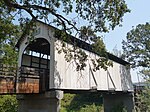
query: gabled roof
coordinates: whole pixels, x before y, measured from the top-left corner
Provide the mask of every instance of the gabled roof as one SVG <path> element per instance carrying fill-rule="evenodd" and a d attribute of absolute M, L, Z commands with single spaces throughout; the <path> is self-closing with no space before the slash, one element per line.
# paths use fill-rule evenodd
<path fill-rule="evenodd" d="M 99 53 L 94 51 L 92 48 L 92 46 L 90 44 L 83 41 L 73 36 L 69 35 L 69 37 L 66 37 L 70 39 L 67 39 L 64 41 L 70 44 L 73 44 L 75 41 L 76 45 L 77 47 L 78 45 L 78 47 L 93 53 L 99 55 Z M 125 65 L 129 65 L 130 63 L 112 54 L 108 52 L 106 52 L 108 57 L 108 59 L 109 59 L 120 64 Z M 57 28 L 47 24 L 41 21 L 37 20 L 37 22 L 41 23 L 47 26 L 57 30 L 60 30 L 58 29 Z M 18 41 L 16 45 L 17 48 L 18 46 L 18 49 L 21 42 L 24 37 L 22 35 L 21 37 Z M 62 40 L 58 37 L 54 37 L 56 38 Z M 49 52 L 48 50 L 47 52 Z"/>

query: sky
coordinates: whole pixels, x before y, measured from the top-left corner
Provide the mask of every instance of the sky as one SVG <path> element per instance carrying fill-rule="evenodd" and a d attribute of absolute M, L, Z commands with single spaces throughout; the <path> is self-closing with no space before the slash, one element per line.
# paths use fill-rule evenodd
<path fill-rule="evenodd" d="M 108 51 L 111 52 L 112 52 L 113 48 L 117 48 L 118 50 L 122 50 L 122 40 L 126 40 L 126 36 L 127 32 L 128 32 L 134 27 L 139 24 L 145 24 L 146 22 L 150 22 L 150 0 L 125 0 L 128 7 L 131 11 L 130 13 L 125 14 L 123 18 L 122 27 L 116 27 L 115 30 L 111 31 L 107 34 L 104 35 L 104 42 Z M 133 83 L 134 82 L 138 82 L 138 78 L 136 72 L 136 70 L 132 70 L 131 75 Z M 142 80 L 140 77 L 140 81 Z"/>

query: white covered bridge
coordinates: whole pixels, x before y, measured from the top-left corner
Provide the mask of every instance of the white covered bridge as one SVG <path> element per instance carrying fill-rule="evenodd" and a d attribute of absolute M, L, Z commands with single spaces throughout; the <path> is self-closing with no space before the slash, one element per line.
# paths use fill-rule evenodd
<path fill-rule="evenodd" d="M 23 68 L 21 72 L 28 72 L 31 77 L 32 73 L 35 76 L 38 70 L 47 72 L 44 77 L 49 78 L 47 87 L 46 89 L 68 90 L 90 90 L 94 88 L 98 91 L 108 91 L 112 90 L 117 91 L 133 91 L 133 86 L 131 80 L 130 72 L 129 63 L 111 54 L 107 54 L 109 58 L 113 63 L 113 67 L 108 67 L 108 70 L 101 69 L 96 71 L 97 72 L 93 72 L 92 68 L 93 64 L 92 65 L 91 59 L 96 59 L 100 57 L 95 53 L 92 50 L 90 45 L 76 38 L 72 37 L 70 37 L 69 41 L 68 40 L 66 47 L 72 47 L 71 42 L 68 42 L 70 41 L 75 42 L 77 46 L 84 50 L 85 52 L 88 56 L 88 60 L 87 60 L 85 69 L 81 71 L 77 71 L 76 68 L 76 63 L 73 61 L 67 62 L 65 59 L 65 55 L 63 52 L 61 53 L 58 52 L 58 49 L 61 49 L 61 40 L 58 38 L 54 37 L 54 31 L 55 31 L 54 27 L 49 26 L 41 22 L 38 22 L 37 31 L 35 34 L 35 40 L 32 42 L 26 37 L 20 39 L 17 46 L 19 47 L 19 68 Z M 19 73 L 19 77 L 20 75 L 23 77 L 23 73 Z M 46 80 L 48 79 L 44 79 L 42 80 Z"/>
<path fill-rule="evenodd" d="M 50 112 L 55 111 L 53 112 L 59 111 L 59 101 L 63 96 L 63 91 L 66 92 L 98 92 L 103 93 L 104 99 L 104 107 L 106 112 L 108 112 L 111 110 L 112 106 L 122 101 L 127 108 L 129 112 L 133 109 L 133 102 L 132 98 L 133 86 L 131 80 L 130 72 L 129 63 L 109 53 L 107 53 L 109 59 L 113 62 L 113 66 L 108 68 L 107 70 L 101 69 L 94 72 L 92 69 L 93 65 L 91 59 L 95 59 L 99 58 L 98 53 L 94 52 L 89 44 L 82 41 L 74 37 L 70 36 L 65 42 L 67 48 L 73 48 L 73 42 L 75 42 L 78 47 L 85 51 L 89 59 L 86 62 L 86 66 L 84 70 L 78 71 L 76 69 L 76 63 L 73 61 L 66 62 L 65 57 L 65 53 L 59 53 L 59 49 L 61 48 L 61 44 L 62 40 L 54 35 L 56 28 L 55 28 L 37 20 L 37 29 L 34 35 L 34 40 L 31 42 L 28 37 L 21 37 L 16 46 L 19 48 L 19 57 L 18 64 L 19 70 L 17 76 L 17 88 L 16 93 L 23 93 L 24 95 L 18 95 L 19 107 L 19 112 Z M 31 94 L 32 93 L 41 93 L 39 94 Z M 26 95 L 28 93 L 30 95 Z"/>

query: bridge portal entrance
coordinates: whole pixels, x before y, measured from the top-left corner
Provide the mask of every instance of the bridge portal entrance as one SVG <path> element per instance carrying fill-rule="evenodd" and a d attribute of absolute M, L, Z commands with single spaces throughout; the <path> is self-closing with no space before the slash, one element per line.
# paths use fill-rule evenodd
<path fill-rule="evenodd" d="M 18 88 L 17 93 L 38 93 L 45 92 L 49 87 L 49 78 L 50 54 L 50 45 L 48 41 L 42 38 L 38 38 L 32 42 L 27 46 L 22 55 L 22 59 L 21 66 L 19 69 L 18 82 Z"/>
<path fill-rule="evenodd" d="M 18 69 L 16 65 L 12 66 L 8 66 L 5 64 L 0 64 L 0 94 L 5 94 L 24 93 L 40 93 L 44 92 L 49 89 L 49 80 L 50 62 L 50 45 L 48 41 L 46 39 L 42 38 L 38 38 L 33 41 L 29 43 L 25 49 L 22 54 L 21 65 Z"/>

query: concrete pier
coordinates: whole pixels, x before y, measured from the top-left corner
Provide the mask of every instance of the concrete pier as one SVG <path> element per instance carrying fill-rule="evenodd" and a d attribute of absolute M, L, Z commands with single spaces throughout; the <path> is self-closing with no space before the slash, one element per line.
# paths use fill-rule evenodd
<path fill-rule="evenodd" d="M 51 91 L 53 92 L 48 92 L 40 94 L 23 95 L 17 95 L 17 99 L 19 104 L 18 111 L 19 112 L 59 112 L 60 108 L 60 101 L 63 97 L 63 92 L 61 91 Z"/>
<path fill-rule="evenodd" d="M 109 94 L 103 94 L 103 100 L 104 108 L 104 112 L 111 112 L 115 106 L 116 107 L 119 108 L 119 106 L 123 105 L 127 111 L 128 112 L 134 112 L 134 99 L 132 98 L 134 98 L 132 93 L 116 93 L 112 94 L 113 93 Z"/>

